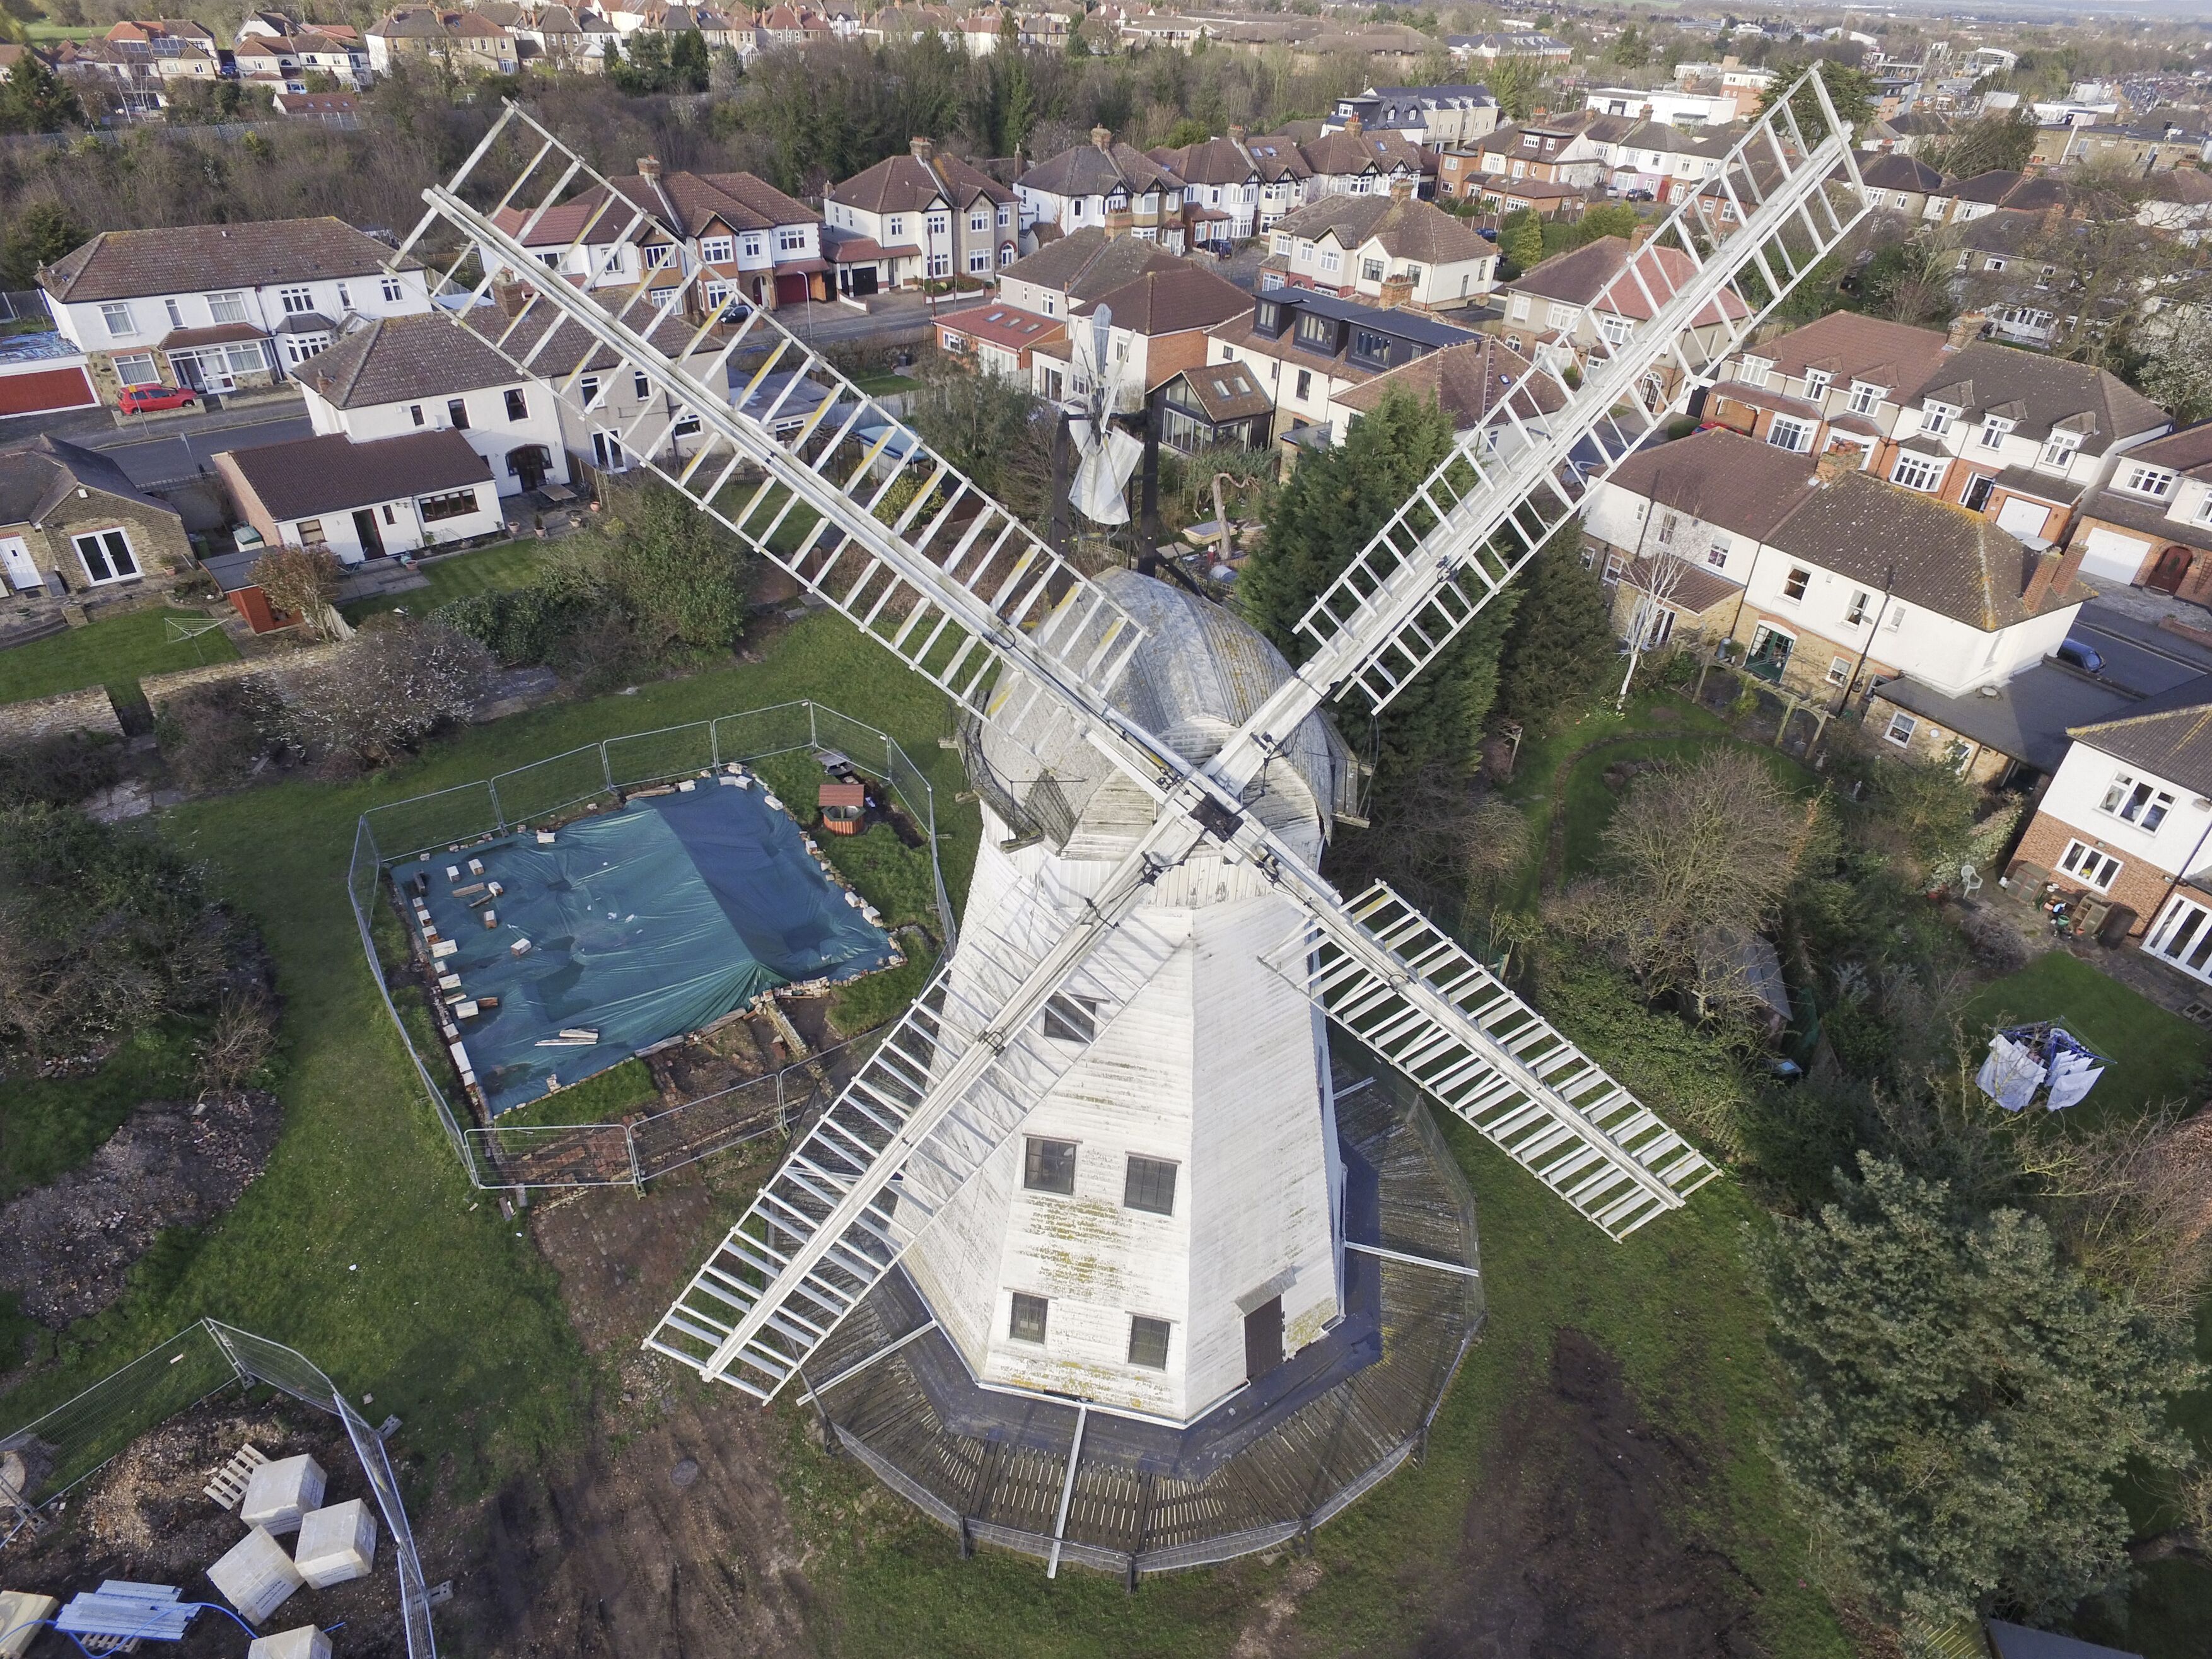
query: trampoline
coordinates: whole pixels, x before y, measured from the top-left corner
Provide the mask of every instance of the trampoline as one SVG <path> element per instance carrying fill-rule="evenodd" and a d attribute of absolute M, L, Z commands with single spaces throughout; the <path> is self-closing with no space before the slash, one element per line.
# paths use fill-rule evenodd
<path fill-rule="evenodd" d="M 425 942 L 447 1019 L 459 1030 L 459 1054 L 495 1115 L 599 1073 L 643 1048 L 704 1026 L 775 987 L 811 981 L 842 981 L 893 963 L 898 955 L 890 939 L 817 862 L 791 817 L 769 803 L 762 783 L 722 774 L 561 828 L 545 839 L 530 831 L 392 868 L 418 936 L 425 910 L 437 938 Z"/>

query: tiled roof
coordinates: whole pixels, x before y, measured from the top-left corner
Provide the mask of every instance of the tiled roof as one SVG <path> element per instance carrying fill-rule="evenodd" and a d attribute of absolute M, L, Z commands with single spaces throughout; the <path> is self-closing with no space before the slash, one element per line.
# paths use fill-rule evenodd
<path fill-rule="evenodd" d="M 1000 280 L 1026 281 L 1082 300 L 1094 298 L 1152 270 L 1171 269 L 1183 262 L 1154 243 L 1134 237 L 1108 238 L 1102 228 L 1089 227 L 1065 234 L 1001 271 Z"/>
<path fill-rule="evenodd" d="M 1716 606 L 1738 597 L 1743 590 L 1715 571 L 1667 551 L 1635 559 L 1623 576 L 1623 580 L 1644 594 L 1658 594 L 1661 605 L 1692 616 L 1703 615 Z"/>
<path fill-rule="evenodd" d="M 175 517 L 176 508 L 137 489 L 116 463 L 103 454 L 46 434 L 0 451 L 0 524 L 39 523 L 78 487 L 121 497 Z"/>
<path fill-rule="evenodd" d="M 2152 696 L 2120 718 L 2072 729 L 2073 737 L 2198 794 L 2212 794 L 2212 676 L 2203 676 Z"/>
<path fill-rule="evenodd" d="M 1110 194 L 1119 189 L 1135 196 L 1156 188 L 1180 194 L 1183 182 L 1170 171 L 1126 143 L 1110 142 L 1103 146 L 1091 143 L 1078 145 L 1036 166 L 1019 182 L 1033 190 L 1065 198 Z"/>
<path fill-rule="evenodd" d="M 1934 401 L 1961 409 L 1965 423 L 1978 423 L 1985 413 L 2000 412 L 2015 422 L 2014 434 L 2039 441 L 2057 428 L 2081 434 L 2085 453 L 2102 454 L 2114 441 L 2170 425 L 2166 411 L 2105 370 L 1993 343 L 1975 343 L 1945 358 L 1913 392 L 1914 401 Z"/>
<path fill-rule="evenodd" d="M 1800 379 L 1808 368 L 1826 371 L 1838 388 L 1844 388 L 1855 380 L 1885 387 L 1899 400 L 1922 385 L 1944 359 L 1948 346 L 1947 334 L 1850 312 L 1838 311 L 1769 341 L 1750 354 L 1771 360 L 1784 375 Z"/>
<path fill-rule="evenodd" d="M 2189 426 L 2130 449 L 2128 453 L 2130 460 L 2144 462 L 2187 473 L 2212 464 L 2212 420 Z"/>
<path fill-rule="evenodd" d="M 939 329 L 961 332 L 1018 353 L 1058 338 L 1064 334 L 1064 324 L 1006 304 L 992 302 L 938 314 L 933 320 Z"/>
<path fill-rule="evenodd" d="M 1991 170 L 1956 183 L 1953 193 L 1960 203 L 1996 204 L 2006 202 L 2006 198 L 2022 181 L 2023 174 L 2016 171 Z"/>
<path fill-rule="evenodd" d="M 2053 505 L 2073 506 L 2088 486 L 2027 466 L 2008 466 L 1993 476 L 1992 485 L 2013 494 L 2030 496 Z"/>
<path fill-rule="evenodd" d="M 957 157 L 939 155 L 926 161 L 910 154 L 891 156 L 830 189 L 830 200 L 875 214 L 918 210 L 932 200 L 941 197 L 955 209 L 963 209 L 980 196 L 995 204 L 1012 204 L 1016 198 L 1013 191 Z"/>
<path fill-rule="evenodd" d="M 293 370 L 294 378 L 338 409 L 350 409 L 455 394 L 484 387 L 515 385 L 524 378 L 478 335 L 458 325 L 443 313 L 371 321 Z"/>
<path fill-rule="evenodd" d="M 1860 169 L 1862 181 L 1870 188 L 1929 194 L 1940 191 L 1943 182 L 1942 174 L 1912 155 L 1892 152 L 1863 162 Z"/>
<path fill-rule="evenodd" d="M 1182 370 L 1177 376 L 1186 389 L 1191 403 L 1213 424 L 1273 414 L 1273 398 L 1260 387 L 1248 368 L 1240 363 L 1206 363 Z"/>
<path fill-rule="evenodd" d="M 1153 270 L 1082 303 L 1083 314 L 1091 315 L 1102 307 L 1111 309 L 1113 325 L 1151 338 L 1206 328 L 1249 310 L 1252 297 L 1227 280 L 1188 262 L 1177 261 L 1171 267 Z"/>
<path fill-rule="evenodd" d="M 317 218 L 105 232 L 39 273 L 40 284 L 57 301 L 81 302 L 368 276 L 380 271 L 392 250 L 332 216 Z M 420 270 L 421 263 L 410 256 L 403 268 Z"/>
<path fill-rule="evenodd" d="M 1304 179 L 1311 173 L 1298 148 L 1279 140 L 1262 139 L 1245 141 L 1232 137 L 1217 137 L 1177 149 L 1158 148 L 1150 152 L 1151 157 L 1190 185 L 1237 185 L 1255 179 L 1270 184 L 1285 178 Z"/>
<path fill-rule="evenodd" d="M 1496 337 L 1486 335 L 1469 342 L 1431 351 L 1340 394 L 1336 401 L 1358 412 L 1371 412 L 1395 390 L 1437 403 L 1454 418 L 1455 429 L 1463 430 L 1483 422 L 1510 398 L 1511 411 L 1525 422 L 1558 410 L 1566 399 L 1556 383 L 1547 377 L 1528 378 L 1531 364 Z"/>
<path fill-rule="evenodd" d="M 821 222 L 819 215 L 750 173 L 707 174 L 678 171 L 655 179 L 637 175 L 610 180 L 616 191 L 635 206 L 645 209 L 680 236 L 695 236 L 717 219 L 734 230 L 768 230 L 779 226 Z M 578 205 L 596 205 L 599 192 L 593 191 L 579 198 Z"/>
<path fill-rule="evenodd" d="M 1594 301 L 1616 275 L 1631 267 L 1632 256 L 1626 238 L 1607 236 L 1543 260 L 1510 285 L 1515 290 L 1580 306 Z M 1697 270 L 1686 254 L 1674 247 L 1647 244 L 1633 254 L 1633 268 L 1643 275 L 1643 283 L 1627 279 L 1612 290 L 1605 308 L 1640 321 L 1655 314 L 1654 307 L 1644 299 L 1645 289 L 1662 305 L 1671 292 L 1693 280 Z M 1700 325 L 1720 322 L 1723 316 L 1746 318 L 1749 312 L 1732 291 L 1723 289 L 1720 298 L 1700 312 L 1695 321 Z"/>
<path fill-rule="evenodd" d="M 1495 246 L 1476 233 L 1467 221 L 1413 197 L 1401 199 L 1389 196 L 1342 194 L 1328 196 L 1276 222 L 1275 233 L 1317 240 L 1333 233 L 1340 246 L 1350 251 L 1377 239 L 1389 255 L 1434 265 L 1468 261 L 1492 255 Z"/>
<path fill-rule="evenodd" d="M 1620 465 L 1610 481 L 1613 485 L 1680 511 L 1764 541 L 1808 490 L 1816 473 L 1816 459 L 1719 428 L 1636 453 Z"/>
<path fill-rule="evenodd" d="M 444 428 L 359 444 L 340 433 L 230 452 L 232 464 L 275 520 L 290 520 L 419 496 L 491 480 L 489 463 L 472 449 L 462 432 Z"/>
<path fill-rule="evenodd" d="M 1352 132 L 1347 130 L 1326 134 L 1302 147 L 1304 160 L 1315 175 L 1348 176 L 1368 173 L 1385 173 L 1401 168 L 1414 175 L 1434 171 L 1434 161 L 1423 149 L 1394 132 Z"/>

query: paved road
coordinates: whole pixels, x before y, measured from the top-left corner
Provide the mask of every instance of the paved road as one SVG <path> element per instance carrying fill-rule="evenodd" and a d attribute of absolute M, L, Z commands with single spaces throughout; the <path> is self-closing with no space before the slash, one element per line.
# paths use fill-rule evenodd
<path fill-rule="evenodd" d="M 2212 671 L 2212 652 L 2162 630 L 2100 600 L 2085 606 L 2069 632 L 2069 638 L 2091 647 L 2105 659 L 2104 678 L 2145 695 L 2153 695 Z"/>
<path fill-rule="evenodd" d="M 313 435 L 313 427 L 296 400 L 253 404 L 163 422 L 73 436 L 72 441 L 107 455 L 139 486 L 171 482 L 208 471 L 209 458 L 220 451 L 253 447 Z"/>

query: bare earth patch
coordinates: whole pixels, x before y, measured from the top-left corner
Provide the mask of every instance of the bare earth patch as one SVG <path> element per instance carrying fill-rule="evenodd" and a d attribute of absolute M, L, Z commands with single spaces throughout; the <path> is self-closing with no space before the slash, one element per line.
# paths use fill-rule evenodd
<path fill-rule="evenodd" d="M 1547 1381 L 1528 1388 L 1503 1421 L 1467 1515 L 1455 1587 L 1416 1650 L 1427 1659 L 1734 1659 L 1759 1654 L 1744 1595 L 1726 1559 L 1680 1535 L 1674 1520 L 1702 1477 L 1694 1453 L 1644 1420 L 1623 1384 L 1617 1363 L 1583 1334 L 1565 1328 L 1556 1334 Z"/>

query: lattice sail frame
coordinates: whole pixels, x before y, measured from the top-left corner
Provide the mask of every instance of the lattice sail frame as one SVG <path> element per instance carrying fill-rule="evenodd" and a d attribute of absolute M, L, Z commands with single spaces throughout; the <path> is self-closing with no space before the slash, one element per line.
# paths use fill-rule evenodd
<path fill-rule="evenodd" d="M 1379 709 L 1442 651 L 1622 459 L 1668 419 L 1698 370 L 1737 349 L 1795 283 L 1838 250 L 1869 209 L 1844 126 L 1817 76 L 1808 75 L 1753 126 L 1709 181 L 1668 216 L 1560 333 L 1570 349 L 1538 349 L 1535 371 L 1555 397 L 1516 389 L 1468 434 L 1302 619 L 1307 660 L 1210 762 L 1194 769 L 1106 700 L 1139 634 L 1117 606 L 765 313 L 753 309 L 726 338 L 678 315 L 700 273 L 681 251 L 676 283 L 653 289 L 665 267 L 647 267 L 612 311 L 566 280 L 539 283 L 495 346 L 527 374 L 560 329 L 548 325 L 510 354 L 535 306 L 575 326 L 582 354 L 556 382 L 572 404 L 587 369 L 637 373 L 665 394 L 669 408 L 639 416 L 623 447 L 982 719 L 998 674 L 1012 675 L 1007 704 L 1051 697 L 1163 809 L 1139 842 L 1047 948 L 1008 956 L 994 1019 L 949 1056 L 933 1034 L 933 1080 L 882 1126 L 830 1157 L 785 1166 L 803 1203 L 762 1195 L 647 1344 L 767 1400 L 927 1224 L 884 1227 L 887 1196 L 908 1167 L 980 1164 L 1051 1085 L 1049 1065 L 1003 1073 L 1027 1079 L 1001 1097 L 986 1078 L 1006 1047 L 1026 1048 L 1049 1000 L 1100 951 L 1127 950 L 1131 921 L 1155 878 L 1210 838 L 1262 871 L 1307 919 L 1273 963 L 1352 1032 L 1370 1041 L 1613 1238 L 1685 1201 L 1715 1169 L 1385 886 L 1351 906 L 1241 805 L 1267 760 L 1322 702 L 1349 691 Z M 606 276 L 650 216 L 512 106 L 447 188 L 434 188 L 409 249 L 441 218 L 465 237 L 440 293 L 473 253 L 483 264 L 469 303 L 481 303 L 501 270 L 537 271 L 526 240 L 579 178 L 601 196 L 558 261 Z M 510 126 L 544 141 L 494 210 L 471 208 L 462 192 Z M 763 355 L 729 402 L 685 365 L 712 339 L 716 376 L 752 341 Z M 557 176 L 512 234 L 495 222 L 550 156 Z M 830 392 L 783 444 L 772 433 L 781 410 L 804 381 Z M 722 492 L 749 461 L 764 479 L 733 514 Z M 594 265 L 593 231 L 619 201 L 630 217 Z M 693 418 L 709 437 L 690 458 L 660 450 Z M 773 543 L 799 507 L 818 515 L 788 551 Z M 911 1039 L 932 1017 L 926 996 L 893 1035 Z M 927 474 L 899 509 L 887 506 L 906 471 Z M 746 414 L 780 368 L 791 375 L 757 416 Z M 906 462 L 860 493 L 895 444 Z M 641 450 L 627 441 L 657 412 L 661 429 Z"/>

